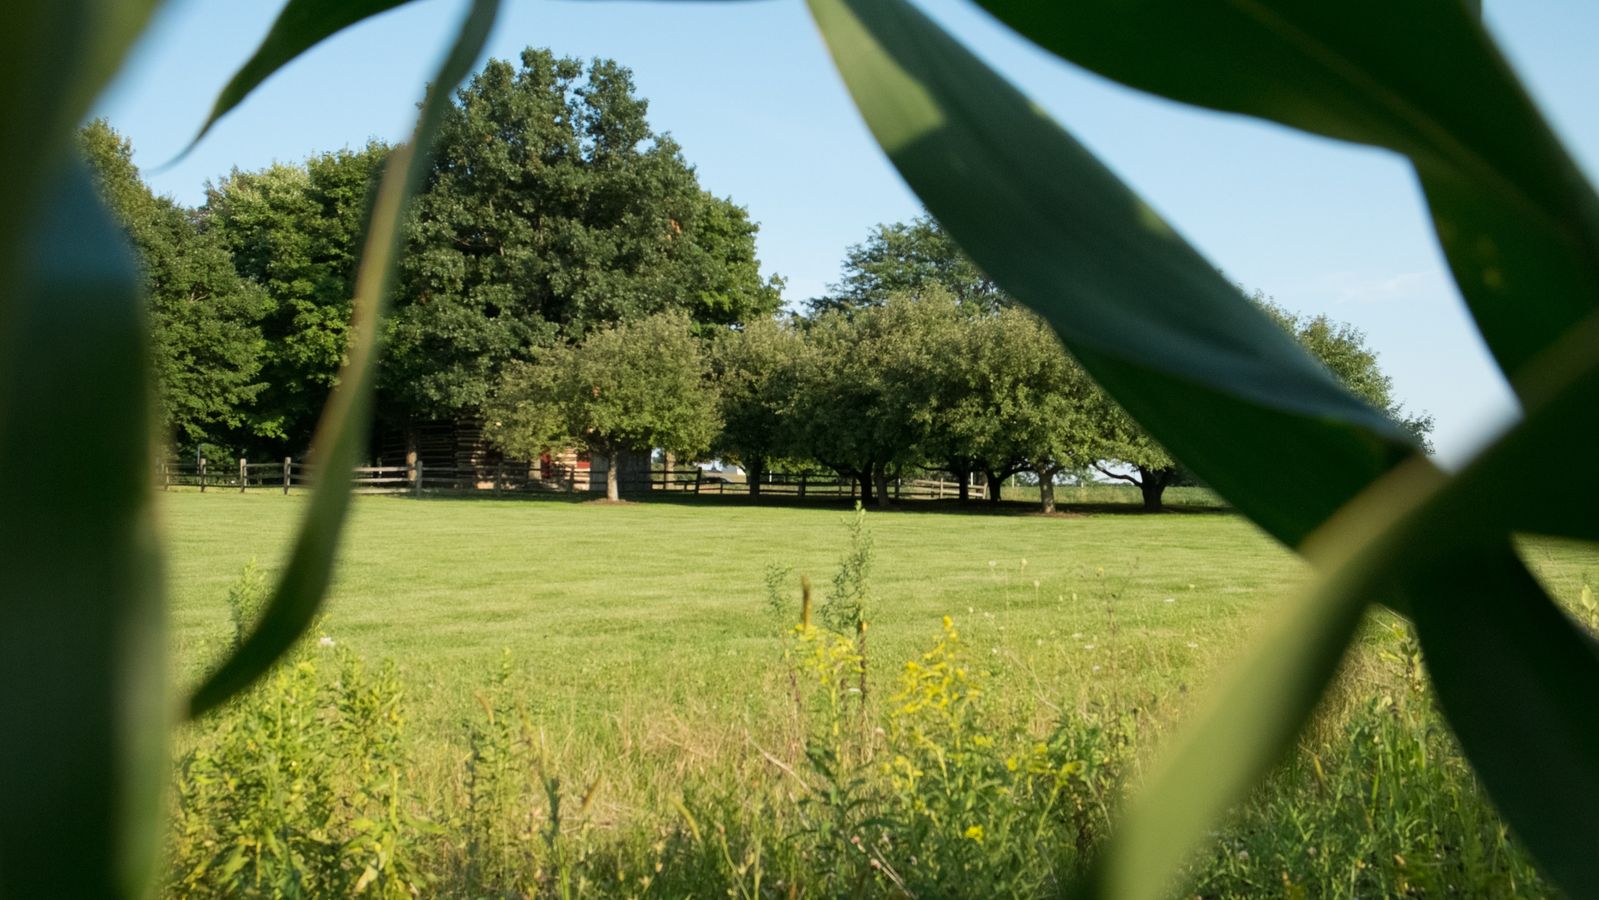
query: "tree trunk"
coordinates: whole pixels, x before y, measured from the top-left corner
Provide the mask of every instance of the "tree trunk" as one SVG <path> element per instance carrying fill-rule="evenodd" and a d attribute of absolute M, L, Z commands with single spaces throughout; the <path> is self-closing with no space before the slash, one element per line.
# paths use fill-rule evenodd
<path fill-rule="evenodd" d="M 872 479 L 875 484 L 876 503 L 881 509 L 890 506 L 889 483 L 889 477 L 886 465 L 874 464 L 872 468 Z"/>
<path fill-rule="evenodd" d="M 996 475 L 996 473 L 990 471 L 985 473 L 988 495 L 987 499 L 989 503 L 996 504 L 1000 502 L 1001 498 L 1001 492 L 1005 476 Z"/>
<path fill-rule="evenodd" d="M 862 506 L 868 506 L 872 504 L 874 498 L 872 480 L 870 472 L 861 472 L 857 471 L 853 476 L 860 485 L 860 494 L 859 501 Z"/>
<path fill-rule="evenodd" d="M 958 500 L 963 504 L 970 500 L 970 480 L 973 469 L 969 466 L 963 466 L 950 462 L 949 469 L 957 482 Z"/>
<path fill-rule="evenodd" d="M 1058 470 L 1052 469 L 1035 469 L 1039 482 L 1041 511 L 1046 514 L 1053 514 L 1056 510 L 1056 506 L 1053 480 Z"/>
<path fill-rule="evenodd" d="M 1140 481 L 1139 485 L 1143 501 L 1143 509 L 1147 512 L 1158 512 L 1163 511 L 1163 493 L 1169 480 L 1170 472 L 1163 470 L 1150 470 L 1139 466 Z"/>
<path fill-rule="evenodd" d="M 761 495 L 761 480 L 764 475 L 765 467 L 764 459 L 758 457 L 746 461 L 746 478 L 749 495 L 752 499 L 758 499 Z"/>
<path fill-rule="evenodd" d="M 612 451 L 607 454 L 606 491 L 608 500 L 617 502 L 620 498 L 619 487 L 620 451 Z"/>

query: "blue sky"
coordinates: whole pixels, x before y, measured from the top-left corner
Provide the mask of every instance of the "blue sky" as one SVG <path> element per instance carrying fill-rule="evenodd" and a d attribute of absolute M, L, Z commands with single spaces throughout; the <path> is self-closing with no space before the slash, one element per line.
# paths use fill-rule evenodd
<path fill-rule="evenodd" d="M 1436 442 L 1445 461 L 1458 461 L 1516 413 L 1510 395 L 1472 330 L 1443 263 L 1410 171 L 1390 154 L 1312 138 L 1241 118 L 1199 111 L 1133 92 L 1066 65 L 1019 40 L 962 1 L 926 0 L 925 7 L 1056 116 L 1232 278 L 1298 311 L 1327 314 L 1363 328 L 1407 406 L 1437 416 Z M 633 69 L 656 129 L 674 134 L 707 188 L 745 205 L 761 226 L 759 248 L 765 270 L 785 276 L 791 303 L 821 293 L 836 277 L 844 250 L 877 223 L 911 218 L 920 206 L 878 151 L 846 96 L 800 0 L 747 3 L 588 3 L 517 1 L 508 3 L 490 45 L 490 55 L 512 59 L 525 46 L 546 46 L 564 55 L 613 57 Z M 218 89 L 266 33 L 278 4 L 215 0 L 171 2 L 97 109 L 134 142 L 136 159 L 155 188 L 189 204 L 201 202 L 205 183 L 236 167 L 251 169 L 377 138 L 396 142 L 407 134 L 422 87 L 464 7 L 462 0 L 421 0 L 327 41 L 264 85 L 181 162 L 163 169 L 199 127 Z M 1599 5 L 1585 0 L 1550 0 L 1529 4 L 1488 0 L 1487 20 L 1531 90 L 1590 176 L 1599 171 L 1599 116 L 1591 93 L 1599 83 Z"/>

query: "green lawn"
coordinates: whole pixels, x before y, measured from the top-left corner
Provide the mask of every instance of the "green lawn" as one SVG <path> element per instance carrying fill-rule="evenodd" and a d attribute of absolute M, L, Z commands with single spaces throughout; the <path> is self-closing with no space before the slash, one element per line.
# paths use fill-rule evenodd
<path fill-rule="evenodd" d="M 809 574 L 822 597 L 846 548 L 849 511 L 841 506 L 765 508 L 707 498 L 614 506 L 556 500 L 362 498 L 356 499 L 328 609 L 327 633 L 371 656 L 398 659 L 422 709 L 441 713 L 471 701 L 463 686 L 493 671 L 503 650 L 537 671 L 548 703 L 570 705 L 579 718 L 603 719 L 644 695 L 660 706 L 705 704 L 737 708 L 773 661 L 776 627 L 768 611 L 764 579 L 768 565 L 792 565 L 793 616 L 798 617 L 798 574 Z M 873 543 L 871 641 L 884 678 L 932 638 L 946 613 L 982 640 L 1048 671 L 1088 669 L 1114 636 L 1130 659 L 1119 675 L 1160 690 L 1175 684 L 1250 629 L 1260 610 L 1291 597 L 1305 570 L 1294 558 L 1236 516 L 1210 511 L 1147 516 L 1132 511 L 1042 518 L 1018 504 L 1006 514 L 939 512 L 915 503 L 905 511 L 867 512 Z M 192 492 L 162 494 L 173 594 L 173 628 L 180 674 L 190 678 L 228 632 L 226 590 L 252 558 L 268 571 L 278 565 L 305 498 L 296 496 Z M 1050 684 L 1044 691 L 1071 693 L 1073 685 Z M 1158 667 L 1136 663 L 1143 653 L 1158 659 Z"/>
<path fill-rule="evenodd" d="M 476 895 L 488 885 L 554 893 L 551 871 L 620 879 L 607 893 L 642 895 L 667 859 L 678 872 L 675 891 L 722 893 L 751 877 L 727 849 L 676 849 L 691 806 L 739 842 L 804 893 L 835 893 L 834 858 L 803 795 L 816 787 L 804 750 L 818 740 L 815 696 L 795 706 L 805 649 L 784 638 L 798 616 L 800 573 L 811 576 L 820 603 L 848 546 L 851 512 L 842 506 L 753 506 L 744 498 L 683 497 L 614 505 L 565 498 L 477 499 L 357 497 L 322 633 L 368 662 L 396 661 L 405 726 L 403 801 L 443 829 L 416 831 L 417 855 L 439 893 Z M 1010 766 L 1000 745 L 1022 748 L 1060 739 L 1132 783 L 1199 690 L 1308 579 L 1306 567 L 1255 529 L 1191 489 L 1172 498 L 1193 504 L 1159 516 L 1136 512 L 1134 491 L 1097 490 L 1068 514 L 1044 518 L 1020 503 L 997 510 L 909 502 L 901 511 L 870 511 L 869 710 L 858 722 L 884 722 L 848 747 L 882 810 L 906 799 L 880 760 L 895 753 L 893 695 L 905 666 L 939 640 L 942 616 L 953 617 L 971 673 L 983 685 L 980 720 L 996 742 L 992 765 Z M 1423 685 L 1404 675 L 1405 636 L 1377 617 L 1308 746 L 1327 769 L 1290 766 L 1193 874 L 1207 896 L 1249 896 L 1298 884 L 1312 896 L 1364 896 L 1410 883 L 1489 897 L 1540 893 L 1523 854 L 1508 842 L 1433 718 Z M 226 594 L 250 559 L 269 572 L 278 565 L 306 498 L 272 493 L 163 493 L 159 499 L 170 555 L 174 676 L 187 685 L 223 651 L 231 634 Z M 1033 843 L 991 841 L 975 863 L 960 834 L 903 858 L 937 859 L 975 882 L 1026 868 L 1025 894 L 1054 891 L 1110 821 L 1114 799 L 1101 796 L 1089 819 L 1035 818 L 1070 860 Z M 580 851 L 539 844 L 539 829 L 508 814 L 492 854 L 468 834 L 482 822 L 485 735 L 500 733 L 499 758 L 522 760 L 511 806 L 546 816 L 548 777 L 588 786 Z M 184 731 L 178 750 L 235 747 L 237 766 L 259 767 L 257 744 L 282 733 L 270 705 Z M 1524 550 L 1540 577 L 1568 604 L 1599 568 L 1593 549 L 1538 541 Z M 227 823 L 242 814 L 219 794 L 191 811 L 192 835 L 232 834 Z M 767 604 L 767 572 L 788 566 L 781 617 Z M 179 870 L 204 857 L 215 838 L 179 841 Z M 979 798 L 991 817 L 1015 806 L 1001 794 Z M 484 721 L 506 723 L 507 707 L 516 709 L 516 733 L 485 731 Z M 251 716 L 267 724 L 251 738 L 227 736 Z M 301 656 L 315 666 L 334 652 L 314 641 Z M 514 678 L 492 684 L 507 659 Z M 325 705 L 309 721 L 331 721 Z"/>

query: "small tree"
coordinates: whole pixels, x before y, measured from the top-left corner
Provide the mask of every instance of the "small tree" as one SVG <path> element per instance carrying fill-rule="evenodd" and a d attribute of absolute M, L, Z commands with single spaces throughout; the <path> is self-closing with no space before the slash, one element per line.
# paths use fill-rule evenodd
<path fill-rule="evenodd" d="M 1131 483 L 1140 489 L 1144 510 L 1150 512 L 1162 511 L 1164 490 L 1181 479 L 1181 471 L 1172 457 L 1141 428 L 1127 416 L 1120 406 L 1096 388 L 1084 411 L 1093 424 L 1094 448 L 1091 454 L 1096 471 L 1110 478 Z M 1123 472 L 1107 466 L 1107 462 L 1113 464 L 1119 463 L 1129 468 L 1132 472 Z"/>
<path fill-rule="evenodd" d="M 1386 414 L 1407 431 L 1430 453 L 1433 448 L 1428 438 L 1435 422 L 1430 414 L 1409 412 L 1393 396 L 1393 379 L 1382 370 L 1376 353 L 1367 346 L 1365 333 L 1351 324 L 1332 319 L 1324 314 L 1310 316 L 1293 313 L 1277 304 L 1257 289 L 1252 298 L 1258 305 L 1355 394 Z"/>
<path fill-rule="evenodd" d="M 888 505 L 887 484 L 908 466 L 920 463 L 939 399 L 939 385 L 947 358 L 953 351 L 961 322 L 952 298 L 943 290 L 930 290 L 921 298 L 895 294 L 880 306 L 824 313 L 810 320 L 807 336 L 810 349 L 796 373 L 794 401 L 790 421 L 794 431 L 795 455 L 807 456 L 860 483 L 862 501 Z"/>
<path fill-rule="evenodd" d="M 989 502 L 998 502 L 1004 479 L 1035 467 L 1035 459 L 1057 445 L 1050 439 L 1081 431 L 1071 385 L 1084 381 L 1079 370 L 1066 354 L 1052 331 L 1031 312 L 1015 307 L 1004 307 L 989 315 L 962 317 L 957 334 L 936 357 L 942 369 L 925 444 L 926 455 L 952 472 L 960 483 L 960 500 L 968 499 L 967 482 L 973 473 L 981 473 L 987 478 Z"/>
<path fill-rule="evenodd" d="M 720 426 L 706 359 L 686 314 L 673 311 L 596 331 L 580 344 L 551 348 L 535 363 L 512 367 L 490 407 L 490 439 L 509 453 L 529 457 L 574 446 L 607 460 L 607 498 L 619 500 L 618 472 L 623 451 L 646 452 L 657 447 L 686 456 L 706 451 Z"/>
<path fill-rule="evenodd" d="M 736 331 L 722 332 L 714 343 L 711 358 L 723 425 L 712 449 L 720 456 L 733 461 L 745 468 L 751 497 L 760 497 L 761 479 L 772 461 L 790 455 L 793 441 L 789 408 L 792 404 L 796 373 L 808 349 L 800 332 L 773 319 L 757 320 Z"/>

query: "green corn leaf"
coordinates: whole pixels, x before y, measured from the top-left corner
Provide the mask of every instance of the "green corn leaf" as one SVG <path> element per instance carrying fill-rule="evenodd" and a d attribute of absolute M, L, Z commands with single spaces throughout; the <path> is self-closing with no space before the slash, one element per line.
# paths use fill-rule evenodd
<path fill-rule="evenodd" d="M 1162 443 L 1239 508 L 1285 542 L 1296 544 L 1365 487 L 1407 457 L 1422 476 L 1439 477 L 1388 422 L 1348 394 L 1070 137 L 924 17 L 904 4 L 869 0 L 811 0 L 812 12 L 863 115 L 901 174 L 968 253 L 1005 289 L 1048 319 L 1083 366 Z M 1369 597 L 1346 602 L 1297 605 L 1263 652 L 1255 656 L 1151 793 L 1157 801 L 1122 827 L 1116 852 L 1096 876 L 1112 887 L 1103 896 L 1161 896 L 1173 870 L 1213 820 L 1275 761 L 1311 713 L 1346 648 Z"/>
<path fill-rule="evenodd" d="M 1368 604 L 1368 593 L 1344 589 L 1335 578 L 1309 599 L 1281 607 L 1278 622 L 1264 630 L 1241 665 L 1234 669 L 1164 757 L 1164 762 L 1135 797 L 1075 895 L 1084 898 L 1115 898 L 1119 900 L 1156 900 L 1176 894 L 1178 870 L 1219 818 L 1286 753 L 1314 710 L 1315 702 L 1336 672 Z M 1413 492 L 1422 491 L 1439 476 L 1417 462 L 1401 481 Z M 1371 514 L 1358 503 L 1338 513 L 1345 520 L 1366 520 Z"/>
<path fill-rule="evenodd" d="M 1192 104 L 1265 118 L 1318 134 L 1385 147 L 1408 156 L 1416 167 L 1453 273 L 1499 366 L 1511 378 L 1568 327 L 1599 306 L 1599 202 L 1479 23 L 1478 12 L 1458 0 L 1369 0 L 1342 4 L 1297 0 L 1139 0 L 1119 3 L 1033 3 L 1020 0 L 979 0 L 980 4 L 1022 34 L 1067 60 L 1134 87 Z"/>
<path fill-rule="evenodd" d="M 1400 475 L 1385 475 L 1402 453 L 1384 429 L 1314 389 L 1298 374 L 1266 381 L 1266 397 L 1229 377 L 1230 362 L 1205 363 L 1235 350 L 1183 310 L 1238 334 L 1239 300 L 1215 286 L 1214 273 L 1199 265 L 1130 195 L 1106 188 L 1110 176 L 1017 95 L 914 12 L 898 5 L 815 0 L 813 10 L 858 104 L 892 160 L 958 241 L 1002 286 L 1050 318 L 1084 366 L 1160 440 L 1237 506 L 1278 537 L 1295 544 L 1363 489 L 1381 478 L 1375 499 L 1339 515 L 1344 543 L 1381 531 L 1388 520 L 1361 507 L 1396 514 L 1395 500 L 1430 492 L 1442 476 L 1418 458 Z M 1366 603 L 1402 585 L 1417 593 L 1433 590 L 1398 577 L 1363 580 L 1357 567 L 1323 589 L 1263 652 L 1189 745 L 1200 753 L 1179 757 L 1178 776 L 1151 793 L 1147 815 L 1134 814 L 1097 877 L 1105 896 L 1159 896 L 1171 869 L 1211 820 L 1275 759 L 1308 715 Z M 1484 533 L 1497 541 L 1456 560 L 1461 586 L 1507 583 L 1502 573 L 1523 571 L 1503 543 L 1503 520 Z M 1517 605 L 1517 616 L 1549 625 L 1547 597 L 1535 592 L 1496 599 Z M 1173 352 L 1149 355 L 1139 344 L 1154 330 L 1167 328 L 1167 348 L 1191 340 L 1187 361 Z M 1506 797 L 1525 790 L 1514 773 L 1493 772 Z M 1097 304 L 1137 311 L 1112 328 Z M 1584 711 L 1565 705 L 1557 714 L 1566 726 L 1579 727 Z M 1569 684 L 1595 684 L 1592 671 L 1568 668 Z M 1448 518 L 1436 522 L 1439 537 L 1456 534 Z"/>
<path fill-rule="evenodd" d="M 166 770 L 164 739 L 170 712 L 163 695 L 166 646 L 150 505 L 151 411 L 144 304 L 135 262 L 118 227 L 101 206 L 86 167 L 75 164 L 52 171 L 44 186 L 48 201 L 21 246 L 28 263 L 0 308 L 0 488 L 0 718 L 0 897 L 142 897 L 157 856 L 161 791 Z M 29 477 L 43 461 L 56 472 L 94 473 L 72 478 Z"/>
<path fill-rule="evenodd" d="M 1341 628 L 1373 595 L 1403 587 L 1441 707 L 1489 794 L 1546 872 L 1573 897 L 1599 894 L 1599 768 L 1599 717 L 1590 699 L 1599 685 L 1599 648 L 1554 605 L 1512 554 L 1504 535 L 1512 527 L 1534 520 L 1558 535 L 1563 517 L 1547 518 L 1516 475 L 1545 461 L 1550 448 L 1599 441 L 1599 427 L 1590 414 L 1599 391 L 1599 355 L 1584 351 L 1599 343 L 1598 316 L 1532 366 L 1543 372 L 1528 416 L 1452 480 L 1414 462 L 1388 475 L 1342 509 L 1301 548 L 1306 555 L 1333 575 L 1288 616 L 1297 626 L 1267 637 L 1212 715 L 1202 716 L 1180 755 L 1142 794 L 1097 865 L 1090 883 L 1094 897 L 1156 897 L 1167 893 L 1169 874 L 1198 837 L 1209 816 L 1219 815 L 1242 781 L 1220 782 L 1241 772 L 1240 758 L 1252 752 L 1251 766 L 1272 758 L 1261 750 L 1283 750 L 1283 721 L 1249 721 L 1250 712 L 1266 709 L 1281 717 L 1281 695 L 1327 657 L 1305 649 L 1312 632 Z M 1586 474 L 1577 496 L 1599 495 L 1599 475 Z M 1270 743 L 1239 746 L 1238 735 L 1252 727 Z"/>
<path fill-rule="evenodd" d="M 1542 589 L 1520 565 L 1485 566 L 1479 559 L 1514 560 L 1509 554 L 1466 545 L 1413 575 L 1411 612 L 1439 706 L 1500 813 L 1539 862 L 1540 868 L 1571 897 L 1599 897 L 1599 734 L 1599 715 L 1592 702 L 1599 685 L 1599 655 L 1591 638 L 1544 597 Z"/>
<path fill-rule="evenodd" d="M 324 40 L 353 25 L 411 1 L 407 0 L 290 0 L 280 12 L 266 36 L 251 56 L 226 84 L 213 104 L 212 110 L 191 143 L 191 148 L 225 115 L 240 103 L 257 87 L 285 65 Z"/>
<path fill-rule="evenodd" d="M 1592 638 L 1553 604 L 1523 570 L 1485 565 L 1479 546 L 1490 546 L 1509 529 L 1597 539 L 1592 503 L 1599 494 L 1599 474 L 1584 465 L 1556 491 L 1526 491 L 1524 472 L 1556 464 L 1568 448 L 1599 444 L 1599 422 L 1592 417 L 1599 392 L 1599 314 L 1586 319 L 1530 365 L 1522 385 L 1530 406 L 1527 416 L 1456 477 L 1438 499 L 1384 539 L 1405 549 L 1403 564 L 1412 570 L 1412 607 L 1427 666 L 1446 717 L 1493 800 L 1541 865 L 1570 896 L 1599 896 L 1599 755 L 1599 713 L 1591 699 L 1599 689 L 1599 650 Z"/>
<path fill-rule="evenodd" d="M 1074 140 L 930 21 L 904 3 L 815 0 L 811 7 L 859 108 L 896 167 L 967 253 L 1011 294 L 1045 317 L 1091 375 L 1159 441 L 1246 514 L 1288 544 L 1295 544 L 1365 485 L 1414 451 L 1408 436 L 1351 394 Z"/>
<path fill-rule="evenodd" d="M 402 236 L 400 228 L 404 207 L 425 176 L 429 149 L 454 86 L 464 78 L 486 41 L 498 9 L 498 0 L 475 0 L 453 46 L 425 98 L 411 142 L 392 153 L 377 196 L 356 281 L 350 355 L 313 437 L 317 483 L 286 569 L 258 623 L 239 648 L 195 692 L 189 703 L 190 717 L 200 715 L 242 690 L 267 670 L 309 626 L 321 604 L 331 578 L 338 537 L 349 505 L 349 475 L 364 445 L 370 417 L 380 323 Z"/>
<path fill-rule="evenodd" d="M 0 165 L 7 174 L 8 186 L 0 195 L 0 296 L 7 296 L 23 262 L 16 256 L 23 242 L 20 227 L 34 220 L 34 211 L 61 160 L 71 154 L 71 133 L 116 69 L 156 5 L 154 0 L 19 0 L 6 5 L 4 30 L 0 32 Z"/>

